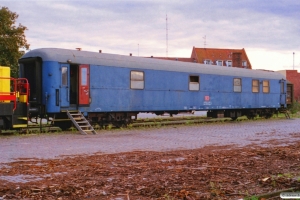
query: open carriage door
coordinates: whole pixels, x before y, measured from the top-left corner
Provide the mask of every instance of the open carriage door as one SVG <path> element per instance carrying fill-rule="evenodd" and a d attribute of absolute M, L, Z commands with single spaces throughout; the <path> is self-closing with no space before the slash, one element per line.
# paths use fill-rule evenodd
<path fill-rule="evenodd" d="M 90 78 L 89 80 L 90 74 L 89 69 L 89 65 L 80 65 L 79 68 L 79 106 L 88 106 L 90 103 Z"/>

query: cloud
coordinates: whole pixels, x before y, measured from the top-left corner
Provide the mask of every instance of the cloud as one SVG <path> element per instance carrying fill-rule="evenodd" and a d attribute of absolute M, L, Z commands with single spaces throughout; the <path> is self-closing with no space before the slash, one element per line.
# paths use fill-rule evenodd
<path fill-rule="evenodd" d="M 190 0 L 182 1 L 176 0 L 172 1 L 168 0 L 163 1 L 159 0 L 131 0 L 99 1 L 93 0 L 84 2 L 74 0 L 52 1 L 48 0 L 40 1 L 29 0 L 25 1 L 10 1 L 0 0 L 0 6 L 7 6 L 10 10 L 19 14 L 18 21 L 29 28 L 26 35 L 31 48 L 52 47 L 73 48 L 80 47 L 86 50 L 97 51 L 101 48 L 103 52 L 122 54 L 131 53 L 142 56 L 166 56 L 167 39 L 168 35 L 168 55 L 176 57 L 190 57 L 193 46 L 204 47 L 204 36 L 206 36 L 206 48 L 245 48 L 250 55 L 252 66 L 258 68 L 266 68 L 272 57 L 280 58 L 286 62 L 277 61 L 270 66 L 274 68 L 283 68 L 290 59 L 287 55 L 293 52 L 300 56 L 299 22 L 300 14 L 300 3 L 292 0 L 286 0 L 262 1 L 258 0 L 226 1 Z M 166 13 L 168 17 L 168 32 L 166 25 Z M 255 60 L 268 58 L 268 61 L 257 61 Z"/>

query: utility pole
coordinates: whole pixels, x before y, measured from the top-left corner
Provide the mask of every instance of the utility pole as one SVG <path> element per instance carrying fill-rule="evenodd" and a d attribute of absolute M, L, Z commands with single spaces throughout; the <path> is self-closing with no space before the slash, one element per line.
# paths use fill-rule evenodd
<path fill-rule="evenodd" d="M 293 71 L 294 69 L 294 58 L 295 52 L 293 52 Z"/>
<path fill-rule="evenodd" d="M 168 18 L 166 13 L 166 56 L 168 59 Z"/>

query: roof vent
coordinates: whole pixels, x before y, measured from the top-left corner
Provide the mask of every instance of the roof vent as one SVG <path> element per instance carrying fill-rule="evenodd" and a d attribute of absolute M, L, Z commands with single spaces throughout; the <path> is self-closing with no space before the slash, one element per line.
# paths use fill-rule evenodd
<path fill-rule="evenodd" d="M 102 53 L 102 50 L 99 50 L 99 53 Z"/>
<path fill-rule="evenodd" d="M 128 54 L 131 56 L 132 56 L 132 53 Z"/>

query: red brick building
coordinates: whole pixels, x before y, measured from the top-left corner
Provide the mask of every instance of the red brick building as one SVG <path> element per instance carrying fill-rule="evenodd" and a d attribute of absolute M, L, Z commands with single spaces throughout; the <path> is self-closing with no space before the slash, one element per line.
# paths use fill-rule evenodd
<path fill-rule="evenodd" d="M 231 67 L 236 67 L 243 68 L 252 69 L 252 66 L 250 62 L 246 53 L 245 49 L 228 49 L 206 48 L 199 48 L 193 47 L 191 56 L 190 58 L 170 57 L 153 57 L 152 55 L 152 58 L 168 60 L 175 60 L 185 62 L 193 62 L 205 64 L 224 66 Z"/>
<path fill-rule="evenodd" d="M 252 67 L 247 55 L 245 49 L 227 49 L 207 48 L 199 48 L 193 47 L 191 58 L 197 62 L 198 63 L 210 64 L 215 65 L 231 67 L 235 67 L 242 68 L 252 69 Z"/>
<path fill-rule="evenodd" d="M 293 88 L 294 94 L 293 92 L 293 97 L 290 97 L 293 99 L 299 102 L 300 102 L 300 72 L 299 74 L 297 70 L 280 70 L 282 71 L 277 71 L 283 74 L 286 78 L 287 80 L 293 84 Z"/>

